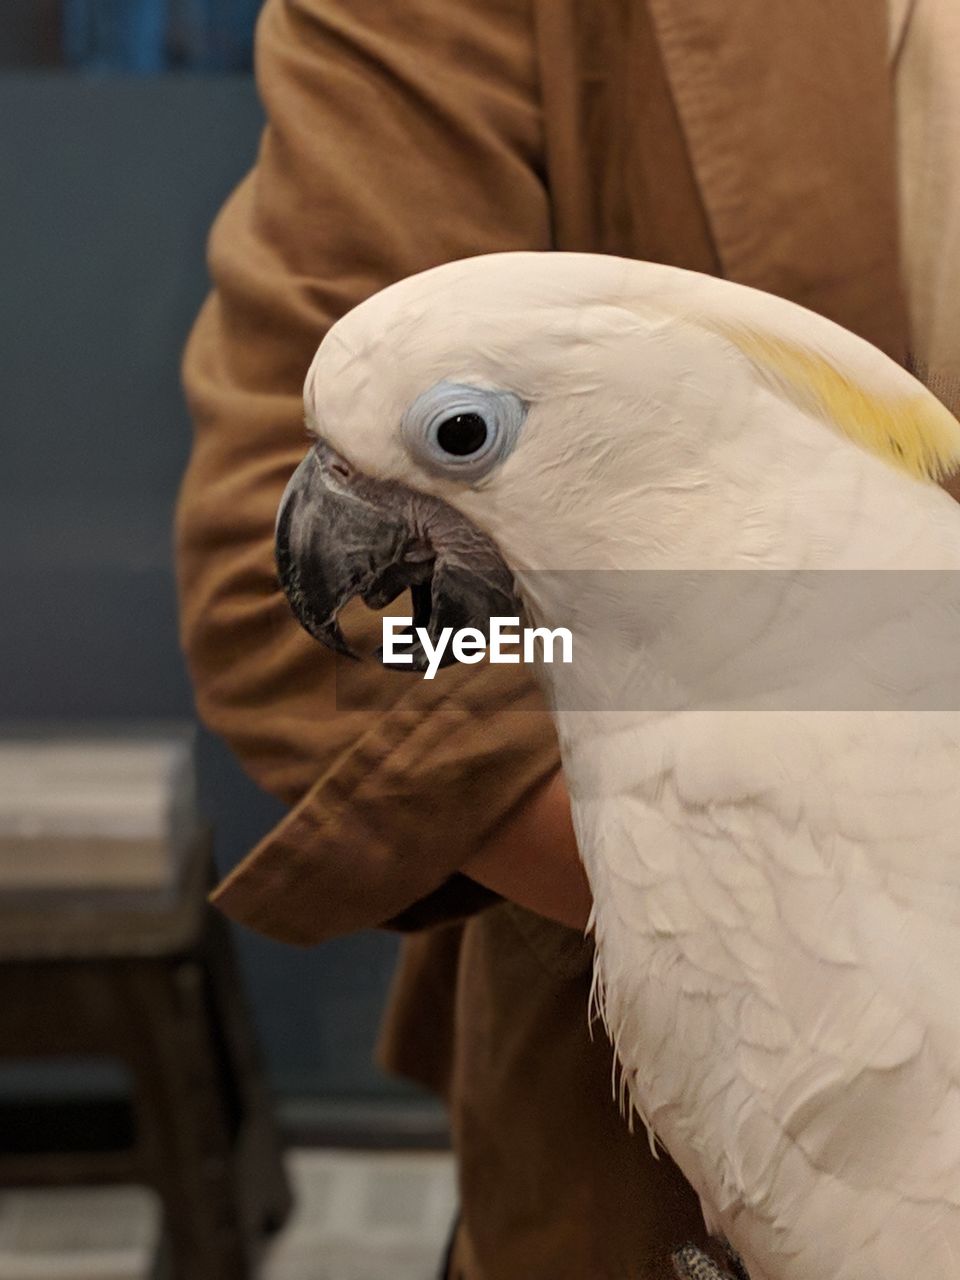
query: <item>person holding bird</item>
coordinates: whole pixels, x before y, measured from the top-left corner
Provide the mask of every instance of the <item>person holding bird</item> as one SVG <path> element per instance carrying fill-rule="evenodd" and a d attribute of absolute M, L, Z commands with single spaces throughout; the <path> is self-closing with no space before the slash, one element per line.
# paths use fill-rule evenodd
<path fill-rule="evenodd" d="M 178 519 L 183 635 L 202 717 L 229 741 L 254 777 L 292 805 L 288 817 L 219 889 L 227 913 L 272 936 L 304 945 L 371 924 L 402 928 L 410 934 L 384 1032 L 387 1061 L 446 1096 L 459 1163 L 462 1210 L 447 1266 L 453 1280 L 666 1276 L 672 1265 L 705 1276 L 711 1249 L 698 1196 L 680 1171 L 624 1125 L 610 1089 L 612 1046 L 587 1026 L 594 943 L 583 935 L 592 899 L 578 857 L 554 728 L 529 670 L 507 667 L 451 668 L 428 687 L 362 662 L 345 677 L 298 628 L 277 585 L 271 537 L 283 489 L 304 453 L 300 387 L 320 337 L 354 306 L 393 282 L 456 259 L 498 252 L 568 250 L 680 267 L 752 286 L 817 312 L 919 373 L 947 405 L 957 403 L 958 127 L 958 95 L 943 61 L 960 43 L 955 13 L 946 0 L 834 7 L 751 0 L 716 6 L 685 0 L 619 0 L 600 11 L 572 0 L 459 4 L 268 0 L 258 32 L 258 71 L 269 123 L 256 167 L 221 214 L 210 245 L 214 287 L 189 344 L 184 373 L 198 431 Z M 376 619 L 357 617 L 350 635 L 374 637 Z"/>

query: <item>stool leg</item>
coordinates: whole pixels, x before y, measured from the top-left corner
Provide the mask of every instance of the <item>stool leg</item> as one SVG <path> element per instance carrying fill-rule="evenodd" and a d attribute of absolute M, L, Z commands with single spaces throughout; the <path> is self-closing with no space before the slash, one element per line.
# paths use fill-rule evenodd
<path fill-rule="evenodd" d="M 206 935 L 206 966 L 210 978 L 216 1017 L 222 1030 L 228 1065 L 235 1082 L 242 1115 L 237 1145 L 237 1175 L 253 1216 L 264 1233 L 271 1234 L 283 1227 L 292 1206 L 292 1195 L 284 1167 L 274 1105 L 267 1086 L 250 1014 L 243 994 L 244 988 L 227 922 L 218 912 L 212 912 Z"/>
<path fill-rule="evenodd" d="M 244 1220 L 234 1173 L 228 1115 L 225 1111 L 219 1061 L 210 1034 L 210 1013 L 202 966 L 191 958 L 175 962 L 131 965 L 127 975 L 131 1024 L 131 1063 L 137 1078 L 139 1115 L 148 1167 L 164 1206 L 175 1280 L 251 1280 L 256 1271 L 251 1226 Z"/>

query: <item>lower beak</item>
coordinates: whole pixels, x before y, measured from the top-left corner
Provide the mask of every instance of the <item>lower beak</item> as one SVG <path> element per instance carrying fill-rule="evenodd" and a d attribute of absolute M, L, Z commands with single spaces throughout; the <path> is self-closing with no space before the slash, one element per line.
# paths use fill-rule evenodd
<path fill-rule="evenodd" d="M 435 646 L 443 629 L 475 626 L 486 633 L 491 616 L 515 615 L 518 611 L 510 573 L 487 538 L 436 499 L 354 474 L 341 484 L 337 469 L 346 466 L 322 443 L 308 453 L 290 479 L 279 508 L 276 526 L 276 557 L 280 581 L 297 619 L 312 636 L 333 650 L 355 658 L 337 621 L 341 609 L 357 595 L 372 609 L 384 608 L 407 589 L 411 591 L 413 635 L 411 639 L 412 666 L 404 663 L 401 670 L 426 670 L 429 659 L 416 634 L 422 627 Z M 445 531 L 445 545 L 430 542 L 431 523 Z M 431 521 L 431 513 L 443 509 L 444 519 Z M 455 660 L 447 645 L 443 665 Z M 415 529 L 411 514 L 419 514 Z M 451 525 L 458 536 L 450 540 Z"/>

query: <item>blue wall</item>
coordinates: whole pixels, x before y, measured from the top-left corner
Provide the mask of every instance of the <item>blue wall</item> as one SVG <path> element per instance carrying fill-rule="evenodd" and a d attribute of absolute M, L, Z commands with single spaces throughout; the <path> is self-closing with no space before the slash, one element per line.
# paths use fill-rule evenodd
<path fill-rule="evenodd" d="M 248 70 L 252 61 L 252 32 L 261 0 L 63 0 L 63 48 L 68 65 L 97 70 L 151 72 L 172 69 L 209 70 Z"/>
<path fill-rule="evenodd" d="M 204 242 L 213 215 L 255 154 L 261 110 L 247 77 L 92 77 L 54 73 L 0 74 L 0 226 L 0 265 L 4 302 L 0 320 L 0 458 L 0 719 L 44 722 L 188 717 L 192 703 L 177 649 L 170 535 L 171 508 L 189 447 L 190 427 L 180 394 L 178 368 L 183 339 L 206 289 Z M 275 1083 L 281 1091 L 336 1097 L 410 1096 L 375 1072 L 369 1055 L 396 942 L 369 934 L 304 954 L 246 937 L 243 954 Z M 279 806 L 256 791 L 218 742 L 202 739 L 202 784 L 208 811 L 216 823 L 218 857 L 224 868 L 236 861 L 279 816 Z"/>

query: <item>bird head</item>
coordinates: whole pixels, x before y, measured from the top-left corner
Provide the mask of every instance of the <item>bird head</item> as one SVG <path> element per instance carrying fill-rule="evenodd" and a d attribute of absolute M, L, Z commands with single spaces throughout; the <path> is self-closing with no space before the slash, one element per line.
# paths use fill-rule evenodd
<path fill-rule="evenodd" d="M 410 277 L 369 298 L 331 327 L 305 379 L 305 410 L 313 445 L 287 485 L 277 519 L 277 553 L 281 582 L 301 623 L 322 643 L 349 653 L 337 616 L 353 596 L 378 609 L 410 589 L 415 623 L 434 639 L 444 627 L 485 626 L 491 616 L 517 613 L 517 585 L 535 573 L 774 563 L 789 540 L 781 536 L 788 475 L 853 482 L 856 458 L 927 481 L 960 459 L 960 425 L 892 360 L 835 324 L 785 301 L 739 285 L 670 267 L 595 255 L 556 253 L 510 253 L 465 259 Z M 426 657 L 415 649 L 414 666 L 423 669 Z"/>

